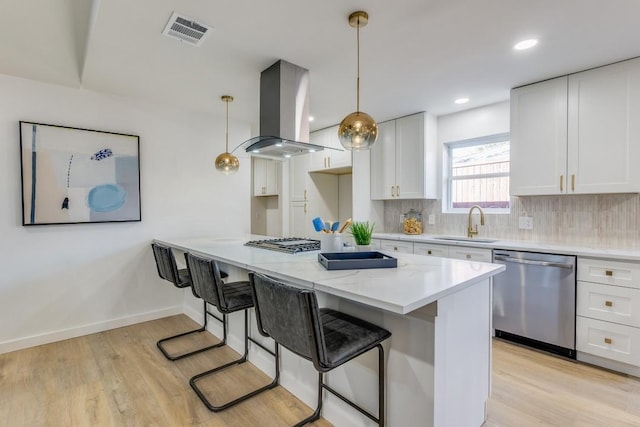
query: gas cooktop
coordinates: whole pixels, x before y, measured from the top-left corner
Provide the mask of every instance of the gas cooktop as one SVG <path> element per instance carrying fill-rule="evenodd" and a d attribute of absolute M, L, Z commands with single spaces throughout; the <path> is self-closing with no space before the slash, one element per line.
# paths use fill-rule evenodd
<path fill-rule="evenodd" d="M 311 251 L 320 250 L 320 241 L 311 239 L 293 237 L 293 238 L 270 239 L 250 241 L 243 244 L 247 246 L 283 252 L 292 254 L 294 253 Z"/>

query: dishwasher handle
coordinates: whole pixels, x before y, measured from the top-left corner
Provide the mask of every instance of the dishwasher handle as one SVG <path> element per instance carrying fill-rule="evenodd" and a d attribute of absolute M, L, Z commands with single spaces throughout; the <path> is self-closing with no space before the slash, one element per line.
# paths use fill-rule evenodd
<path fill-rule="evenodd" d="M 512 258 L 498 255 L 494 255 L 494 261 L 502 261 L 514 263 L 542 266 L 547 267 L 557 267 L 562 268 L 573 269 L 575 265 L 568 263 L 560 263 L 544 261 L 529 260 L 525 259 L 517 258 Z"/>

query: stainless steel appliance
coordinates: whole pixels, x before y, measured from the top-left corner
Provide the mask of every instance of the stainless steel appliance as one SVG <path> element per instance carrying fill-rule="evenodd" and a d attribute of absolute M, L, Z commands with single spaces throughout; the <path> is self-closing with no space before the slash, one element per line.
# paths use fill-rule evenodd
<path fill-rule="evenodd" d="M 496 249 L 493 255 L 494 263 L 504 264 L 507 270 L 493 278 L 493 324 L 496 336 L 569 357 L 575 359 L 576 256 L 502 250 Z"/>
<path fill-rule="evenodd" d="M 294 254 L 294 253 L 311 251 L 320 250 L 320 241 L 311 239 L 297 238 L 291 238 L 271 239 L 251 241 L 245 243 L 245 246 L 249 246 L 254 247 L 282 252 Z"/>

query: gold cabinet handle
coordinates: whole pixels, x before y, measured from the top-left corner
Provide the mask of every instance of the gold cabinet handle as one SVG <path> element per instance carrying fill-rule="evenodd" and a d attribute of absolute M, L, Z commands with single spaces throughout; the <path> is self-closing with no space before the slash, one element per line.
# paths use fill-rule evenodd
<path fill-rule="evenodd" d="M 394 186 L 391 186 L 391 196 L 394 197 Z"/>
<path fill-rule="evenodd" d="M 560 192 L 563 192 L 563 188 L 564 176 L 562 175 L 560 175 Z"/>
<path fill-rule="evenodd" d="M 613 302 L 611 301 L 607 301 L 609 300 L 605 301 L 605 306 L 607 307 L 611 307 L 613 306 Z"/>
<path fill-rule="evenodd" d="M 305 203 L 304 206 L 304 212 L 306 215 L 307 211 L 307 203 Z"/>
<path fill-rule="evenodd" d="M 328 157 L 327 160 L 329 169 L 331 167 L 330 160 L 331 162 L 331 157 Z"/>
<path fill-rule="evenodd" d="M 399 197 L 400 191 L 400 187 L 398 186 L 396 186 L 396 196 Z"/>
<path fill-rule="evenodd" d="M 605 343 L 608 344 L 612 344 L 612 339 L 607 337 L 605 337 L 604 340 Z"/>
<path fill-rule="evenodd" d="M 572 174 L 571 177 L 571 191 L 574 192 L 575 190 L 575 174 Z"/>
<path fill-rule="evenodd" d="M 303 197 L 306 201 L 307 197 L 307 191 L 305 188 L 304 193 L 304 197 Z"/>
<path fill-rule="evenodd" d="M 611 276 L 609 277 L 613 276 L 613 271 L 611 270 L 606 270 L 605 273 L 606 276 Z"/>

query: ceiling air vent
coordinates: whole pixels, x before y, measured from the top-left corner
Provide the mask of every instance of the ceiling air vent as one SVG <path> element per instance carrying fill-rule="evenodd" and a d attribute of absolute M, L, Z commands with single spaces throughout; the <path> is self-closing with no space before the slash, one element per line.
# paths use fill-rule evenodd
<path fill-rule="evenodd" d="M 174 12 L 170 18 L 165 28 L 162 33 L 163 34 L 169 37 L 177 39 L 195 46 L 200 46 L 213 29 L 213 28 L 201 23 L 198 23 L 194 20 L 183 15 L 182 16 Z"/>

